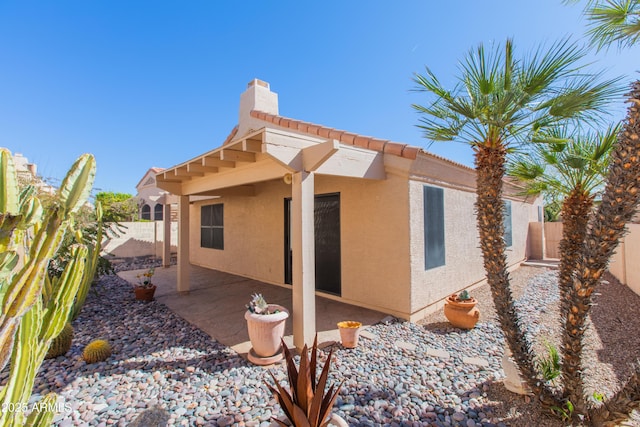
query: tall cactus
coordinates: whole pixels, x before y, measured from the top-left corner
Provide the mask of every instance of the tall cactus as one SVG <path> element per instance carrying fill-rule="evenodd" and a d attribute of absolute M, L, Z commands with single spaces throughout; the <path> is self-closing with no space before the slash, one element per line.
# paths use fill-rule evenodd
<path fill-rule="evenodd" d="M 103 211 L 100 203 L 96 201 L 96 222 L 97 229 L 95 237 L 92 241 L 92 245 L 87 246 L 88 251 L 87 260 L 85 267 L 85 272 L 74 303 L 70 315 L 69 321 L 74 321 L 79 315 L 85 302 L 96 272 L 100 258 L 101 244 L 103 236 Z"/>
<path fill-rule="evenodd" d="M 19 191 L 16 172 L 10 152 L 0 147 L 0 254 L 0 370 L 11 359 L 11 365 L 8 381 L 0 390 L 0 403 L 4 407 L 27 407 L 36 374 L 53 338 L 58 335 L 69 317 L 72 305 L 85 274 L 85 261 L 88 251 L 85 245 L 77 245 L 72 250 L 72 258 L 60 278 L 49 278 L 47 274 L 48 263 L 58 249 L 65 234 L 73 229 L 74 215 L 87 200 L 95 177 L 95 159 L 86 153 L 76 161 L 61 184 L 54 204 L 45 214 L 34 190 Z M 25 413 L 4 411 L 0 413 L 0 427 L 49 425 L 54 413 L 47 408 L 33 412 L 27 419 Z M 43 401 L 50 404 L 55 401 L 54 396 L 48 396 Z"/>

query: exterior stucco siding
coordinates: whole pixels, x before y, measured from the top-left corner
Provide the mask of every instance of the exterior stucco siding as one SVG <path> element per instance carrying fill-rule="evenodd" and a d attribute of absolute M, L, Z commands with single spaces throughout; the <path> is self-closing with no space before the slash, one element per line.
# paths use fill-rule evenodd
<path fill-rule="evenodd" d="M 482 283 L 485 278 L 474 206 L 476 196 L 474 192 L 444 186 L 445 265 L 425 270 L 423 186 L 427 185 L 438 186 L 427 182 L 410 181 L 411 210 L 410 215 L 411 239 L 412 300 L 411 311 L 414 317 L 419 317 L 440 307 L 444 298 L 453 293 Z M 512 217 L 513 243 L 507 250 L 507 264 L 511 267 L 526 259 L 528 223 L 537 220 L 537 207 L 535 203 L 509 198 L 511 203 Z"/>
<path fill-rule="evenodd" d="M 192 263 L 204 267 L 211 268 L 271 283 L 282 284 L 284 268 L 284 198 L 289 196 L 291 189 L 280 180 L 256 184 L 256 197 L 230 196 L 204 201 L 199 201 L 190 205 L 190 250 Z M 201 248 L 200 243 L 201 205 L 224 203 L 224 250 Z"/>
<path fill-rule="evenodd" d="M 407 221 L 409 201 L 407 179 L 391 175 L 383 181 L 334 177 L 318 175 L 316 179 L 315 195 L 340 193 L 342 301 L 407 317 L 410 309 L 409 227 Z M 192 264 L 220 270 L 274 284 L 284 284 L 284 199 L 291 196 L 291 188 L 280 180 L 257 183 L 255 197 L 226 197 L 192 203 L 190 209 L 190 251 Z M 224 202 L 224 250 L 200 248 L 200 210 L 202 205 Z"/>

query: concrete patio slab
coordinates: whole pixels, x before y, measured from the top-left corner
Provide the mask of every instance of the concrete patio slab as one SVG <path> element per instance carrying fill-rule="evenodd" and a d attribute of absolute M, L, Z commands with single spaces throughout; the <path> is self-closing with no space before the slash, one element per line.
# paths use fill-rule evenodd
<path fill-rule="evenodd" d="M 167 268 L 157 267 L 152 281 L 157 287 L 155 299 L 166 306 L 192 324 L 198 327 L 221 343 L 232 348 L 240 354 L 246 354 L 251 347 L 244 315 L 246 310 L 245 306 L 253 293 L 262 293 L 267 302 L 284 306 L 292 314 L 292 293 L 290 288 L 269 284 L 235 275 L 192 265 L 190 269 L 190 292 L 180 294 L 176 289 L 177 266 Z M 340 342 L 340 336 L 336 326 L 337 322 L 345 320 L 357 320 L 365 326 L 375 324 L 387 316 L 383 313 L 343 303 L 316 295 L 316 324 L 319 343 L 331 341 Z M 118 275 L 132 284 L 138 283 L 137 275 L 144 273 L 146 270 L 119 271 Z M 292 335 L 292 321 L 290 316 L 286 321 L 285 342 L 289 347 L 293 347 Z"/>

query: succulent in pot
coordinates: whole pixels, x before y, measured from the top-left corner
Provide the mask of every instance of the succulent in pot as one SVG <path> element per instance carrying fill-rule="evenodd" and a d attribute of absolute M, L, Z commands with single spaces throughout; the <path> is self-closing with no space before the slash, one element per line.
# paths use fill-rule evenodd
<path fill-rule="evenodd" d="M 449 322 L 454 326 L 463 329 L 472 329 L 476 324 L 480 316 L 480 312 L 476 306 L 477 302 L 476 298 L 470 296 L 467 290 L 463 290 L 461 293 L 450 295 L 446 300 L 444 308 L 444 313 Z"/>
<path fill-rule="evenodd" d="M 251 362 L 260 365 L 268 365 L 283 359 L 281 342 L 284 335 L 286 320 L 289 316 L 287 309 L 277 304 L 268 304 L 261 294 L 254 294 L 249 302 L 246 306 L 245 318 L 247 322 L 248 334 L 253 348 L 249 351 L 248 358 Z"/>

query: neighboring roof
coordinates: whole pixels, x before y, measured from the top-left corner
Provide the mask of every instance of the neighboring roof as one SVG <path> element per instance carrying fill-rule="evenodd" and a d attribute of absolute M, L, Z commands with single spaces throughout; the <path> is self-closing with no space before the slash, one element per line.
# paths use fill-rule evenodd
<path fill-rule="evenodd" d="M 417 147 L 381 139 L 359 135 L 345 131 L 326 127 L 308 122 L 291 119 L 279 115 L 275 115 L 261 111 L 253 110 L 250 113 L 252 117 L 268 122 L 281 127 L 308 134 L 336 140 L 342 143 L 372 150 L 383 153 L 391 154 L 413 160 L 416 159 L 418 153 L 423 150 Z"/>
<path fill-rule="evenodd" d="M 145 178 L 151 173 L 155 178 L 155 175 L 165 170 L 165 168 L 155 167 L 151 167 L 151 168 L 147 170 L 143 176 L 135 187 L 136 188 L 137 188 L 142 185 Z"/>

